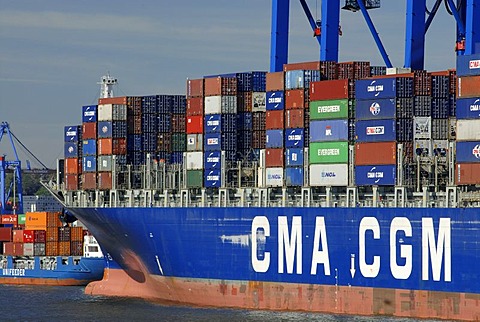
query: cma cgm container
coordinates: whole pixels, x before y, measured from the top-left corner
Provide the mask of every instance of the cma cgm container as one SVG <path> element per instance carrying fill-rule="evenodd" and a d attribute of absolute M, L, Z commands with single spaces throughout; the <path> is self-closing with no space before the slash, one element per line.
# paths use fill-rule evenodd
<path fill-rule="evenodd" d="M 276 110 L 283 110 L 285 105 L 285 102 L 284 91 L 272 91 L 266 93 L 266 109 L 267 111 Z"/>
<path fill-rule="evenodd" d="M 480 162 L 480 141 L 464 141 L 462 142 L 456 142 L 456 159 L 457 163 L 475 163 Z"/>
<path fill-rule="evenodd" d="M 409 97 L 413 96 L 413 92 L 414 82 L 412 77 L 393 77 L 391 78 L 377 78 L 358 80 L 355 83 L 355 97 L 357 100 L 390 98 L 401 97 Z"/>
<path fill-rule="evenodd" d="M 304 149 L 302 148 L 287 148 L 285 151 L 285 166 L 288 167 L 299 167 L 304 165 Z"/>
<path fill-rule="evenodd" d="M 480 117 L 480 92 L 478 97 L 458 99 L 456 101 L 456 118 L 459 119 L 479 119 Z"/>
<path fill-rule="evenodd" d="M 396 99 L 390 98 L 384 99 L 362 100 L 356 100 L 355 111 L 355 116 L 357 120 L 383 119 L 391 119 L 397 116 L 396 109 L 397 111 Z"/>
<path fill-rule="evenodd" d="M 87 106 L 83 106 L 82 109 L 82 121 L 83 123 L 90 122 L 96 122 L 97 120 L 97 105 L 89 105 Z"/>
<path fill-rule="evenodd" d="M 304 129 L 302 128 L 297 128 L 295 129 L 285 129 L 285 147 L 288 148 L 303 148 L 305 144 L 304 135 Z"/>
<path fill-rule="evenodd" d="M 310 186 L 348 186 L 348 164 L 310 164 L 309 179 Z"/>
<path fill-rule="evenodd" d="M 310 142 L 340 141 L 348 141 L 348 119 L 340 119 L 338 120 L 328 120 L 310 121 Z"/>
<path fill-rule="evenodd" d="M 355 184 L 359 186 L 382 185 L 395 185 L 396 181 L 396 165 L 367 165 L 363 166 L 355 166 Z"/>
<path fill-rule="evenodd" d="M 464 76 L 471 76 L 480 75 L 480 54 L 475 54 L 473 55 L 461 55 L 457 56 L 456 61 L 456 72 L 457 76 L 461 77 Z"/>
<path fill-rule="evenodd" d="M 77 125 L 73 126 L 65 126 L 64 131 L 64 141 L 67 142 L 77 142 L 81 140 L 82 136 L 82 127 Z"/>
<path fill-rule="evenodd" d="M 206 169 L 204 172 L 204 186 L 208 188 L 217 188 L 221 187 L 221 171 L 218 169 Z"/>
<path fill-rule="evenodd" d="M 80 143 L 78 142 L 65 142 L 64 147 L 64 157 L 67 158 L 74 158 L 79 156 L 79 147 Z"/>
<path fill-rule="evenodd" d="M 328 100 L 314 101 L 310 101 L 310 120 L 333 119 L 343 119 L 348 118 L 351 113 L 353 109 L 353 104 L 352 100 L 346 99 L 340 99 L 336 100 Z"/>
<path fill-rule="evenodd" d="M 314 142 L 310 143 L 309 150 L 309 160 L 310 164 L 346 163 L 348 163 L 348 142 Z"/>
<path fill-rule="evenodd" d="M 221 167 L 221 151 L 210 151 L 204 153 L 204 169 L 220 169 Z"/>
<path fill-rule="evenodd" d="M 394 119 L 390 119 L 388 120 L 370 120 L 358 121 L 355 123 L 355 127 L 356 141 L 361 142 L 369 142 L 392 141 L 396 141 L 396 123 Z"/>

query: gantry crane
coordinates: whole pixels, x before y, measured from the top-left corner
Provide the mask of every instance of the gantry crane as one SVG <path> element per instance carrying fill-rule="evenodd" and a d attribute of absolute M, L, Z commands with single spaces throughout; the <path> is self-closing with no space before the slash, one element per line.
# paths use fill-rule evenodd
<path fill-rule="evenodd" d="M 452 14 L 456 21 L 457 35 L 455 49 L 458 55 L 469 55 L 480 53 L 480 0 L 457 0 L 455 5 L 454 0 L 436 0 L 431 10 L 427 10 L 427 0 L 406 0 L 406 20 L 405 29 L 406 33 L 404 66 L 413 70 L 424 70 L 425 37 L 431 23 L 443 1 L 448 12 Z M 306 0 L 299 0 L 306 15 L 308 21 L 320 46 L 320 61 L 338 61 L 340 20 L 340 0 L 321 0 L 321 19 L 317 22 L 313 17 Z M 282 71 L 284 64 L 288 62 L 288 47 L 289 13 L 290 0 L 272 0 L 271 50 L 270 63 L 270 72 Z M 369 9 L 380 8 L 380 0 L 345 0 L 345 4 L 342 9 L 353 11 L 361 11 L 387 67 L 393 67 L 390 61 L 368 12 Z"/>

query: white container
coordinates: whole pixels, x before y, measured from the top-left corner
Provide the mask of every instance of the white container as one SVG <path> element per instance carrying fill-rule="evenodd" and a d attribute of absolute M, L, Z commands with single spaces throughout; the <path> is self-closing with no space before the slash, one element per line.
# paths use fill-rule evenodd
<path fill-rule="evenodd" d="M 348 186 L 348 164 L 311 164 L 309 171 L 310 186 Z"/>
<path fill-rule="evenodd" d="M 188 134 L 187 137 L 187 151 L 202 151 L 203 143 L 203 135 L 201 134 Z"/>
<path fill-rule="evenodd" d="M 98 106 L 98 121 L 112 121 L 113 119 L 113 115 L 112 110 L 113 112 L 113 104 L 101 104 L 99 105 Z"/>
<path fill-rule="evenodd" d="M 430 139 L 431 137 L 431 117 L 414 117 L 414 138 L 415 140 L 420 139 Z"/>
<path fill-rule="evenodd" d="M 203 169 L 203 152 L 187 152 L 186 155 L 186 169 L 189 170 L 194 170 Z"/>
<path fill-rule="evenodd" d="M 281 187 L 283 186 L 284 176 L 284 168 L 282 167 L 275 167 L 271 168 L 266 168 L 266 182 L 265 182 L 267 187 Z"/>
<path fill-rule="evenodd" d="M 389 75 L 400 74 L 411 73 L 411 69 L 409 68 L 395 67 L 391 67 L 393 68 L 387 68 L 386 70 L 386 74 Z"/>
<path fill-rule="evenodd" d="M 265 170 L 267 170 L 263 167 L 258 167 L 257 176 L 258 176 L 257 181 L 257 187 L 262 188 L 266 187 L 265 186 Z"/>
<path fill-rule="evenodd" d="M 26 256 L 33 256 L 34 254 L 34 244 L 32 243 L 24 243 L 23 246 L 23 255 Z"/>
<path fill-rule="evenodd" d="M 473 141 L 480 140 L 480 119 L 471 119 L 467 120 L 457 120 L 456 133 L 456 137 L 457 141 Z"/>
<path fill-rule="evenodd" d="M 221 96 L 221 113 L 225 113 L 223 114 L 229 113 L 233 113 L 233 114 L 237 113 L 237 97 L 235 96 Z"/>
<path fill-rule="evenodd" d="M 266 112 L 266 93 L 264 92 L 253 92 L 252 95 L 252 112 Z"/>
<path fill-rule="evenodd" d="M 222 109 L 222 96 L 206 96 L 204 100 L 204 111 L 205 115 L 212 114 L 220 114 Z"/>

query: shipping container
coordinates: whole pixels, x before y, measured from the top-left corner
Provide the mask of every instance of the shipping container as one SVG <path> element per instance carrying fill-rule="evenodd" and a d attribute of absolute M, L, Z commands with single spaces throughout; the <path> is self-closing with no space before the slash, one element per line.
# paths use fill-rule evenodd
<path fill-rule="evenodd" d="M 282 71 L 278 72 L 271 72 L 266 74 L 266 91 L 283 91 L 285 87 L 284 84 L 285 77 L 285 73 Z"/>
<path fill-rule="evenodd" d="M 97 122 L 97 105 L 90 105 L 86 106 L 83 106 L 82 109 L 82 121 L 83 123 L 92 122 Z"/>
<path fill-rule="evenodd" d="M 251 131 L 253 128 L 253 113 L 243 112 L 242 113 L 238 113 L 236 116 L 237 119 L 236 124 L 237 128 L 240 130 L 246 131 L 247 130 Z"/>
<path fill-rule="evenodd" d="M 456 125 L 456 139 L 459 141 L 473 141 L 480 140 L 480 120 L 476 119 L 470 119 L 468 120 L 457 120 Z"/>
<path fill-rule="evenodd" d="M 103 98 L 99 98 L 98 103 L 101 104 L 126 104 L 130 101 L 133 101 L 138 98 L 134 97 L 130 97 L 124 96 L 122 97 L 115 97 Z"/>
<path fill-rule="evenodd" d="M 24 214 L 18 214 L 17 217 L 17 221 L 18 225 L 25 225 L 26 219 L 26 215 Z"/>
<path fill-rule="evenodd" d="M 97 167 L 96 166 L 97 158 L 94 156 L 84 156 L 82 159 L 82 167 L 83 171 L 81 172 L 95 172 Z"/>
<path fill-rule="evenodd" d="M 272 168 L 267 168 L 265 169 L 266 175 L 266 186 L 269 187 L 281 187 L 283 186 L 284 172 L 284 168 L 282 167 L 270 167 Z"/>
<path fill-rule="evenodd" d="M 352 100 L 344 99 L 340 99 L 336 100 L 330 100 L 310 101 L 310 120 L 333 119 L 346 119 L 352 114 L 354 109 Z"/>
<path fill-rule="evenodd" d="M 456 115 L 457 119 L 479 119 L 480 117 L 480 93 L 477 97 L 457 99 L 456 102 Z"/>
<path fill-rule="evenodd" d="M 338 119 L 340 120 L 328 120 L 310 121 L 310 142 L 340 141 L 348 141 L 349 138 L 348 133 L 348 120 Z"/>
<path fill-rule="evenodd" d="M 457 82 L 457 98 L 467 98 L 476 97 L 480 96 L 480 76 L 469 76 L 465 77 L 458 77 Z"/>
<path fill-rule="evenodd" d="M 397 99 L 391 98 L 387 98 L 385 99 L 359 100 L 356 101 L 355 108 L 355 116 L 357 120 L 385 119 L 391 119 L 397 117 Z"/>
<path fill-rule="evenodd" d="M 480 141 L 464 141 L 462 142 L 456 142 L 456 163 L 473 163 L 480 162 Z"/>
<path fill-rule="evenodd" d="M 283 110 L 285 107 L 285 92 L 283 91 L 272 91 L 266 93 L 266 109 L 267 111 L 278 110 Z"/>
<path fill-rule="evenodd" d="M 95 156 L 97 153 L 97 141 L 94 139 L 89 139 L 87 140 L 83 140 L 82 143 L 82 154 L 85 156 Z"/>
<path fill-rule="evenodd" d="M 112 144 L 112 153 L 116 155 L 123 155 L 127 153 L 127 147 L 126 138 L 114 138 Z"/>
<path fill-rule="evenodd" d="M 79 174 L 81 171 L 81 161 L 77 158 L 65 158 L 64 160 L 64 164 L 65 174 Z"/>
<path fill-rule="evenodd" d="M 3 244 L 3 253 L 1 254 L 5 255 L 10 256 L 14 255 L 14 243 L 12 242 L 6 242 L 4 243 Z"/>
<path fill-rule="evenodd" d="M 357 80 L 355 83 L 355 96 L 357 100 L 370 99 L 394 98 L 397 97 L 409 97 L 413 96 L 414 82 L 412 77 L 391 77 L 385 78 L 376 77 L 376 78 Z"/>
<path fill-rule="evenodd" d="M 46 230 L 46 242 L 55 242 L 59 240 L 59 232 L 58 227 L 47 227 Z"/>
<path fill-rule="evenodd" d="M 320 81 L 320 70 L 290 70 L 285 72 L 285 89 L 289 90 L 292 89 L 308 89 L 311 82 Z"/>
<path fill-rule="evenodd" d="M 204 187 L 209 188 L 218 188 L 222 187 L 221 176 L 221 171 L 218 169 L 209 169 L 204 171 Z"/>
<path fill-rule="evenodd" d="M 58 242 L 58 255 L 61 256 L 70 256 L 71 247 L 70 246 L 70 241 L 62 241 Z"/>
<path fill-rule="evenodd" d="M 34 231 L 35 230 L 25 229 L 23 231 L 23 242 L 26 243 L 33 243 L 35 238 Z"/>
<path fill-rule="evenodd" d="M 67 142 L 77 142 L 81 141 L 82 137 L 82 126 L 76 125 L 74 126 L 65 126 L 64 129 L 64 141 Z"/>
<path fill-rule="evenodd" d="M 98 180 L 97 186 L 99 190 L 111 190 L 112 188 L 112 172 L 98 172 L 97 182 Z"/>
<path fill-rule="evenodd" d="M 78 190 L 79 186 L 79 175 L 77 174 L 65 174 L 65 178 L 64 176 L 65 181 L 64 185 L 65 189 L 69 191 L 73 191 Z"/>
<path fill-rule="evenodd" d="M 201 188 L 203 183 L 203 170 L 187 170 L 187 180 L 186 184 L 187 188 Z"/>
<path fill-rule="evenodd" d="M 221 151 L 210 151 L 204 153 L 204 169 L 208 170 L 213 169 L 220 169 L 221 167 Z"/>
<path fill-rule="evenodd" d="M 252 148 L 255 149 L 265 149 L 266 147 L 266 134 L 265 130 L 260 130 L 258 131 L 253 131 L 252 134 Z"/>
<path fill-rule="evenodd" d="M 186 155 L 186 169 L 188 170 L 192 170 L 203 169 L 203 152 L 187 152 Z"/>
<path fill-rule="evenodd" d="M 204 95 L 204 79 L 188 79 L 187 82 L 187 95 L 189 98 L 194 97 L 200 97 Z"/>
<path fill-rule="evenodd" d="M 71 241 L 76 241 L 83 242 L 84 238 L 84 231 L 82 227 L 71 227 Z"/>
<path fill-rule="evenodd" d="M 97 140 L 97 145 L 98 155 L 112 155 L 113 151 L 113 139 L 111 138 L 103 138 Z"/>
<path fill-rule="evenodd" d="M 309 178 L 310 186 L 348 186 L 348 164 L 311 164 L 309 168 Z"/>
<path fill-rule="evenodd" d="M 252 112 L 253 94 L 252 92 L 243 92 L 237 94 L 237 112 Z"/>
<path fill-rule="evenodd" d="M 313 82 L 310 85 L 310 101 L 331 100 L 346 99 L 354 97 L 354 81 L 346 79 L 342 79 L 340 80 L 332 80 Z"/>
<path fill-rule="evenodd" d="M 302 109 L 291 109 L 285 111 L 285 128 L 304 128 L 305 126 L 305 111 Z"/>
<path fill-rule="evenodd" d="M 456 72 L 457 76 L 463 77 L 464 76 L 473 76 L 480 75 L 480 54 L 475 54 L 471 55 L 458 55 L 456 58 Z"/>
<path fill-rule="evenodd" d="M 266 148 L 282 148 L 284 145 L 284 130 L 279 129 L 281 130 L 275 129 L 277 130 L 266 130 L 266 142 L 265 144 Z"/>
<path fill-rule="evenodd" d="M 204 105 L 204 100 L 203 96 L 201 97 L 192 97 L 187 99 L 187 110 L 186 115 L 188 116 L 199 115 L 203 115 Z"/>
<path fill-rule="evenodd" d="M 187 116 L 186 121 L 186 133 L 189 134 L 194 134 L 203 133 L 203 118 L 205 118 L 201 115 L 197 115 L 193 116 Z"/>
<path fill-rule="evenodd" d="M 314 142 L 310 143 L 309 150 L 309 160 L 310 164 L 343 163 L 348 163 L 348 142 Z"/>
<path fill-rule="evenodd" d="M 45 255 L 48 256 L 58 256 L 59 250 L 59 242 L 57 241 L 50 241 L 45 244 Z"/>
<path fill-rule="evenodd" d="M 367 165 L 363 166 L 355 166 L 355 184 L 359 186 L 373 186 L 396 185 L 396 172 L 397 170 L 396 165 Z"/>
<path fill-rule="evenodd" d="M 201 134 L 188 134 L 187 137 L 187 151 L 202 151 L 203 149 L 203 135 Z"/>
<path fill-rule="evenodd" d="M 70 250 L 71 256 L 83 256 L 83 242 L 81 241 L 72 241 L 70 245 Z"/>
<path fill-rule="evenodd" d="M 480 163 L 457 163 L 456 166 L 455 181 L 457 185 L 475 185 L 480 184 Z"/>
<path fill-rule="evenodd" d="M 186 147 L 187 139 L 186 140 L 187 134 L 185 133 L 173 133 L 172 135 L 172 139 L 171 144 L 172 152 L 182 152 L 186 151 Z"/>
<path fill-rule="evenodd" d="M 284 174 L 285 181 L 285 185 L 288 186 L 303 186 L 304 182 L 304 175 L 303 166 L 301 167 L 289 167 L 285 168 L 285 176 Z"/>
<path fill-rule="evenodd" d="M 46 230 L 35 230 L 34 233 L 34 243 L 45 243 L 46 241 Z"/>
<path fill-rule="evenodd" d="M 284 111 L 282 110 L 276 110 L 274 111 L 267 111 L 265 120 L 266 124 L 265 128 L 268 130 L 271 129 L 283 129 L 284 127 Z"/>
<path fill-rule="evenodd" d="M 12 228 L 10 227 L 0 227 L 0 241 L 3 242 L 8 242 L 12 241 Z"/>
<path fill-rule="evenodd" d="M 369 142 L 392 141 L 396 141 L 396 124 L 395 120 L 391 119 L 389 120 L 369 120 L 357 121 L 355 124 L 355 134 L 357 142 Z"/>
<path fill-rule="evenodd" d="M 415 140 L 420 139 L 431 139 L 432 135 L 431 126 L 431 117 L 414 117 L 414 138 Z"/>
<path fill-rule="evenodd" d="M 253 92 L 252 95 L 252 104 L 251 102 L 252 108 L 252 112 L 265 112 L 266 110 L 266 93 L 264 92 Z"/>
<path fill-rule="evenodd" d="M 1 224 L 4 225 L 17 225 L 18 223 L 18 216 L 15 214 L 5 214 L 1 215 Z"/>
<path fill-rule="evenodd" d="M 304 89 L 298 89 L 294 90 L 286 90 L 285 93 L 285 108 L 288 109 L 303 109 L 308 106 L 308 101 L 306 98 Z"/>
<path fill-rule="evenodd" d="M 96 139 L 97 135 L 97 123 L 91 122 L 89 123 L 83 123 L 82 126 L 82 139 L 86 140 L 87 139 Z"/>
<path fill-rule="evenodd" d="M 29 242 L 30 243 L 24 243 L 23 248 L 23 255 L 26 256 L 34 256 L 34 244 Z"/>
<path fill-rule="evenodd" d="M 79 149 L 80 144 L 79 142 L 65 142 L 64 145 L 64 157 L 67 158 L 78 158 L 81 153 L 79 155 L 79 150 L 81 151 L 81 149 Z"/>
<path fill-rule="evenodd" d="M 288 167 L 299 167 L 304 165 L 304 149 L 302 148 L 289 148 L 285 149 L 285 166 Z"/>
<path fill-rule="evenodd" d="M 204 151 L 217 151 L 221 150 L 221 140 L 222 136 L 221 133 L 206 133 L 204 136 Z"/>
<path fill-rule="evenodd" d="M 353 61 L 351 62 L 342 62 L 337 64 L 337 77 L 340 79 L 360 79 L 370 77 L 370 62 Z"/>
<path fill-rule="evenodd" d="M 284 165 L 284 151 L 286 151 L 282 148 L 267 148 L 265 152 L 265 165 L 267 168 L 272 167 L 283 167 Z"/>
<path fill-rule="evenodd" d="M 381 165 L 390 164 L 396 164 L 396 142 L 395 141 L 391 142 L 384 142 L 362 143 L 355 143 L 355 165 L 366 165 L 377 164 Z"/>
<path fill-rule="evenodd" d="M 81 184 L 81 188 L 85 190 L 95 190 L 97 187 L 97 173 L 95 172 L 90 172 L 86 173 L 83 173 L 82 176 Z"/>
<path fill-rule="evenodd" d="M 230 95 L 237 95 L 237 81 L 236 77 L 217 77 L 213 78 L 204 78 L 204 95 L 207 96 Z"/>
<path fill-rule="evenodd" d="M 432 130 L 431 137 L 432 139 L 441 140 L 447 139 L 448 137 L 449 126 L 448 119 L 432 119 Z"/>
<path fill-rule="evenodd" d="M 35 243 L 34 246 L 34 256 L 45 256 L 46 254 L 45 243 Z"/>
<path fill-rule="evenodd" d="M 171 152 L 171 142 L 172 134 L 170 133 L 158 133 L 157 138 L 157 151 L 167 152 Z M 196 134 L 188 134 L 187 137 L 191 135 L 198 135 Z"/>
<path fill-rule="evenodd" d="M 285 147 L 288 148 L 303 148 L 305 145 L 305 140 L 304 138 L 305 132 L 303 128 L 297 128 L 293 129 L 285 129 Z"/>

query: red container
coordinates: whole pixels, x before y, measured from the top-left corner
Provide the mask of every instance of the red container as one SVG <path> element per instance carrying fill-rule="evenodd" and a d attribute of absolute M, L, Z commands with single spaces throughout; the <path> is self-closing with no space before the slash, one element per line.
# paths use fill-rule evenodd
<path fill-rule="evenodd" d="M 284 111 L 282 110 L 277 110 L 273 111 L 267 111 L 266 114 L 266 129 L 283 129 L 284 127 Z"/>
<path fill-rule="evenodd" d="M 320 70 L 321 61 L 313 61 L 309 62 L 301 62 L 285 64 L 283 66 L 283 70 L 284 72 L 288 71 L 297 70 Z"/>
<path fill-rule="evenodd" d="M 203 115 L 204 98 L 202 97 L 192 97 L 187 99 L 187 106 L 186 115 L 188 116 L 199 115 Z"/>
<path fill-rule="evenodd" d="M 186 122 L 185 115 L 183 114 L 172 114 L 172 132 L 177 133 L 185 133 L 186 129 Z"/>
<path fill-rule="evenodd" d="M 97 140 L 97 150 L 99 155 L 112 155 L 113 151 L 113 139 L 111 138 L 102 138 Z"/>
<path fill-rule="evenodd" d="M 157 151 L 167 152 L 171 152 L 171 133 L 159 133 L 157 137 Z"/>
<path fill-rule="evenodd" d="M 310 101 L 327 100 L 340 99 L 344 99 L 349 98 L 354 95 L 354 90 L 353 83 L 347 79 L 342 79 L 340 80 L 332 80 L 312 82 L 310 84 Z"/>
<path fill-rule="evenodd" d="M 337 79 L 337 63 L 333 61 L 314 61 L 310 62 L 304 62 L 285 64 L 283 69 L 284 71 L 299 70 L 319 70 L 321 74 L 321 79 Z"/>
<path fill-rule="evenodd" d="M 5 241 L 7 242 L 12 241 L 12 228 L 10 227 L 0 227 L 0 241 L 5 242 Z"/>
<path fill-rule="evenodd" d="M 112 151 L 114 155 L 123 155 L 127 153 L 127 148 L 126 139 L 124 138 L 114 138 L 112 144 Z"/>
<path fill-rule="evenodd" d="M 14 243 L 12 242 L 6 242 L 4 243 L 3 244 L 3 253 L 4 255 L 8 255 L 10 256 L 14 255 Z"/>
<path fill-rule="evenodd" d="M 17 215 L 13 214 L 4 214 L 6 215 L 1 215 L 1 224 L 11 224 L 16 225 L 17 223 Z"/>
<path fill-rule="evenodd" d="M 355 61 L 353 62 L 343 62 L 337 64 L 337 75 L 338 79 L 352 79 L 354 80 L 367 78 L 371 76 L 370 63 L 366 62 Z"/>
<path fill-rule="evenodd" d="M 266 154 L 265 161 L 265 166 L 268 167 L 283 167 L 284 165 L 284 150 L 283 148 L 279 148 L 277 149 L 266 149 L 265 156 Z"/>
<path fill-rule="evenodd" d="M 34 230 L 23 230 L 23 242 L 26 243 L 33 243 L 35 239 Z"/>
<path fill-rule="evenodd" d="M 44 230 L 35 230 L 34 233 L 34 243 L 45 243 L 46 241 L 46 231 Z"/>
<path fill-rule="evenodd" d="M 24 239 L 23 233 L 23 229 L 16 229 L 12 231 L 12 241 L 15 243 L 23 243 L 23 237 Z"/>
<path fill-rule="evenodd" d="M 283 71 L 280 72 L 266 73 L 266 90 L 269 91 L 275 91 L 284 90 L 284 80 L 285 76 Z"/>
<path fill-rule="evenodd" d="M 90 172 L 82 174 L 82 188 L 88 190 L 92 190 L 96 189 L 97 185 L 97 176 L 96 172 Z"/>
<path fill-rule="evenodd" d="M 97 123 L 95 122 L 85 122 L 87 123 L 83 123 L 82 128 L 83 126 L 82 138 L 85 139 L 96 139 L 97 137 Z"/>
<path fill-rule="evenodd" d="M 14 242 L 13 249 L 13 255 L 16 256 L 23 256 L 24 254 L 24 243 L 20 242 Z"/>
<path fill-rule="evenodd" d="M 265 131 L 266 127 L 266 113 L 264 112 L 254 112 L 256 113 L 252 113 L 252 127 L 253 131 Z"/>
<path fill-rule="evenodd" d="M 81 162 L 79 158 L 65 158 L 65 173 L 68 174 L 77 174 L 81 173 Z"/>
<path fill-rule="evenodd" d="M 431 74 L 426 71 L 415 71 L 414 74 L 414 95 L 417 96 L 431 96 L 432 88 L 432 79 Z"/>
<path fill-rule="evenodd" d="M 252 134 L 252 148 L 257 149 L 265 149 L 266 145 L 266 134 L 265 130 L 261 130 L 259 131 L 253 131 Z"/>
<path fill-rule="evenodd" d="M 82 227 L 71 227 L 71 241 L 75 241 L 82 242 L 82 244 L 84 239 L 84 235 L 83 228 Z"/>
<path fill-rule="evenodd" d="M 204 79 L 191 79 L 187 80 L 187 95 L 189 98 L 192 97 L 199 97 L 204 95 Z"/>
<path fill-rule="evenodd" d="M 72 256 L 83 256 L 83 242 L 79 241 L 72 241 L 70 245 L 71 249 L 70 252 Z"/>
<path fill-rule="evenodd" d="M 285 110 L 285 128 L 304 128 L 305 122 L 305 114 L 303 109 L 293 109 L 291 110 Z"/>
<path fill-rule="evenodd" d="M 98 104 L 127 104 L 127 100 L 129 97 L 124 96 L 122 97 L 103 98 L 101 98 L 98 100 Z"/>
<path fill-rule="evenodd" d="M 195 116 L 188 116 L 186 119 L 186 133 L 189 134 L 199 134 L 203 133 L 203 115 L 199 115 Z"/>
<path fill-rule="evenodd" d="M 457 96 L 458 98 L 462 98 L 475 97 L 480 96 L 480 76 L 468 76 L 466 77 L 458 77 L 457 82 Z"/>
<path fill-rule="evenodd" d="M 286 90 L 285 93 L 285 108 L 288 109 L 303 109 L 308 105 L 306 101 L 304 89 L 297 89 L 295 90 Z"/>
<path fill-rule="evenodd" d="M 98 189 L 103 190 L 108 190 L 112 189 L 112 173 L 110 172 L 99 172 L 98 175 Z"/>
<path fill-rule="evenodd" d="M 78 185 L 78 181 L 79 175 L 75 174 L 66 174 L 64 180 L 65 178 L 65 189 L 69 191 L 71 191 L 78 190 L 79 186 Z"/>
<path fill-rule="evenodd" d="M 457 185 L 473 185 L 480 184 L 480 163 L 462 163 L 460 164 L 456 164 L 456 168 L 455 179 Z"/>
<path fill-rule="evenodd" d="M 207 96 L 232 95 L 237 95 L 237 79 L 232 77 L 233 78 L 219 77 L 209 78 L 204 79 L 204 95 Z"/>
<path fill-rule="evenodd" d="M 53 241 L 51 242 L 46 242 L 45 249 L 45 255 L 48 256 L 58 256 L 59 254 L 58 250 L 59 246 L 59 242 L 57 241 Z"/>
<path fill-rule="evenodd" d="M 46 232 L 46 242 L 54 242 L 59 240 L 58 229 L 58 227 L 47 227 Z"/>
<path fill-rule="evenodd" d="M 396 164 L 396 142 L 376 142 L 372 143 L 355 143 L 355 165 L 387 165 Z"/>

